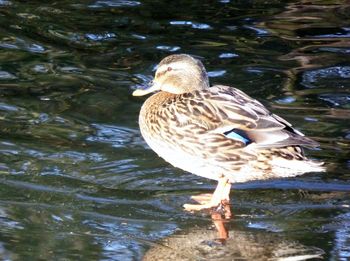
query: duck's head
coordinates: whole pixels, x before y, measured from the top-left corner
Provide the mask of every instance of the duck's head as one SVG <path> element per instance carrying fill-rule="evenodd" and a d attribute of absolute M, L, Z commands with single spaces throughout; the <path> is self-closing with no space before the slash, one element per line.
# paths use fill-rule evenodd
<path fill-rule="evenodd" d="M 174 94 L 180 94 L 202 89 L 209 88 L 209 82 L 207 73 L 201 61 L 192 57 L 192 56 L 184 54 L 176 54 L 168 56 L 161 61 L 158 66 L 155 75 L 154 79 L 151 83 L 149 87 L 145 89 L 138 89 L 133 92 L 133 96 L 141 96 L 157 91 L 163 91 L 168 92 Z"/>

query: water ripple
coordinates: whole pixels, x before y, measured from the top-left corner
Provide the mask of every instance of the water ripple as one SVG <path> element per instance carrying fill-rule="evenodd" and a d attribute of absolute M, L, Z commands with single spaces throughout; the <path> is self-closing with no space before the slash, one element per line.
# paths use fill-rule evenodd
<path fill-rule="evenodd" d="M 218 77 L 219 77 L 223 76 L 226 72 L 226 70 L 218 70 L 214 71 L 210 71 L 208 72 L 208 76 L 213 78 Z"/>
<path fill-rule="evenodd" d="M 0 110 L 5 111 L 12 112 L 16 112 L 21 109 L 16 106 L 3 103 L 0 102 Z"/>
<path fill-rule="evenodd" d="M 324 68 L 316 70 L 307 71 L 303 74 L 302 79 L 303 77 L 301 84 L 302 84 L 306 87 L 311 88 L 313 88 L 321 86 L 325 86 L 329 88 L 329 82 L 322 82 L 323 79 L 328 80 L 332 82 L 336 79 L 349 79 L 350 77 L 350 66 L 335 66 L 337 67 L 332 67 Z M 336 86 L 340 87 L 344 87 L 337 82 L 336 81 Z M 349 81 L 345 82 L 343 83 L 345 84 Z"/>
<path fill-rule="evenodd" d="M 12 80 L 17 78 L 16 76 L 6 71 L 0 71 L 0 80 Z"/>
<path fill-rule="evenodd" d="M 234 53 L 221 53 L 219 56 L 219 58 L 221 58 L 225 59 L 239 57 L 239 55 Z"/>
<path fill-rule="evenodd" d="M 132 146 L 137 145 L 144 144 L 140 136 L 139 132 L 128 128 L 110 125 L 102 124 L 93 124 L 92 126 L 98 130 L 96 134 L 87 138 L 87 141 L 96 142 L 108 143 L 112 145 L 112 147 L 119 148 L 124 148 L 131 145 Z"/>
<path fill-rule="evenodd" d="M 172 46 L 160 45 L 156 47 L 157 49 L 170 52 L 175 52 L 181 49 L 179 46 Z"/>
<path fill-rule="evenodd" d="M 4 0 L 0 0 L 0 6 L 8 6 L 12 4 L 12 2 L 10 1 Z"/>
<path fill-rule="evenodd" d="M 27 51 L 34 53 L 44 53 L 46 50 L 47 49 L 43 46 L 37 43 L 33 43 L 28 40 L 29 39 L 25 40 L 17 37 L 5 41 L 1 41 L 0 43 L 0 47 L 2 48 L 9 49 L 19 49 Z"/>
<path fill-rule="evenodd" d="M 66 259 L 71 260 L 141 260 L 147 249 L 161 244 L 158 240 L 176 233 L 171 240 L 182 235 L 188 241 L 180 246 L 190 246 L 189 241 L 217 256 L 223 252 L 211 251 L 217 247 L 229 253 L 243 242 L 242 247 L 277 254 L 285 254 L 283 246 L 290 250 L 299 246 L 305 255 L 315 253 L 309 244 L 326 249 L 325 259 L 346 258 L 348 254 L 349 184 L 349 103 L 349 4 L 342 0 L 326 4 L 320 1 L 216 1 L 206 2 L 186 1 L 176 2 L 117 0 L 69 1 L 0 1 L 0 159 L 0 235 L 0 257 L 10 260 L 33 259 L 38 260 Z M 224 224 L 230 230 L 232 249 L 211 239 L 216 235 L 205 232 L 213 225 L 208 213 L 188 213 L 183 211 L 183 203 L 190 203 L 192 195 L 212 192 L 215 188 L 215 182 L 193 175 L 171 166 L 151 151 L 142 138 L 138 128 L 137 117 L 145 97 L 133 98 L 131 94 L 133 89 L 147 84 L 153 77 L 156 65 L 164 56 L 178 52 L 188 53 L 200 58 L 206 66 L 213 84 L 233 85 L 262 102 L 273 112 L 288 120 L 310 137 L 321 143 L 321 149 L 306 151 L 307 156 L 325 161 L 328 171 L 322 174 L 313 173 L 293 179 L 263 181 L 233 185 L 232 207 L 235 217 Z M 280 234 L 279 238 L 273 240 L 273 234 Z"/>
<path fill-rule="evenodd" d="M 141 4 L 142 3 L 138 1 L 124 0 L 109 0 L 107 1 L 99 0 L 94 3 L 95 4 L 90 4 L 89 7 L 92 8 L 100 8 L 109 7 L 113 8 L 118 7 L 130 7 L 137 6 Z"/>
<path fill-rule="evenodd" d="M 118 36 L 114 33 L 95 34 L 91 33 L 87 33 L 86 35 L 85 33 L 86 38 L 93 41 L 101 41 L 112 40 L 112 39 L 117 37 Z"/>
<path fill-rule="evenodd" d="M 194 29 L 206 30 L 213 29 L 210 25 L 204 23 L 200 23 L 189 21 L 170 21 L 171 26 L 172 25 L 179 26 L 188 26 Z"/>

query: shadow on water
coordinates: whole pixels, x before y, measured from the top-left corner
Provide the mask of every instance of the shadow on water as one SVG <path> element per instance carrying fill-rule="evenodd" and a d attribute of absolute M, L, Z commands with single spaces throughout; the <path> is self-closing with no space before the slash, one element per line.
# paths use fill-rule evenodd
<path fill-rule="evenodd" d="M 142 260 L 171 260 L 185 260 L 195 255 L 200 260 L 267 260 L 290 257 L 305 259 L 307 255 L 321 256 L 327 260 L 348 260 L 350 256 L 350 181 L 350 130 L 348 122 L 350 115 L 350 23 L 350 7 L 348 1 L 213 1 L 209 2 L 189 1 L 174 2 L 102 0 L 88 1 L 20 1 L 0 0 L 0 257 L 5 260 Z M 326 162 L 328 171 L 324 174 L 312 173 L 292 179 L 235 184 L 232 193 L 232 210 L 234 218 L 225 222 L 229 237 L 224 245 L 216 241 L 217 235 L 208 213 L 191 214 L 183 211 L 182 205 L 190 200 L 190 195 L 211 192 L 216 184 L 174 168 L 155 155 L 144 142 L 138 129 L 137 118 L 143 100 L 131 97 L 131 90 L 150 81 L 159 60 L 170 53 L 188 53 L 200 57 L 208 69 L 211 83 L 234 85 L 265 104 L 268 108 L 290 121 L 300 130 L 321 143 L 321 149 L 307 151 L 309 156 Z"/>

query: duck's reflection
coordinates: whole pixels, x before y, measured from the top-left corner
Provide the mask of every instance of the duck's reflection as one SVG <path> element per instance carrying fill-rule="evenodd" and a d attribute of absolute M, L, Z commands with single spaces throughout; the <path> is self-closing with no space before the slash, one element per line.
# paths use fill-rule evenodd
<path fill-rule="evenodd" d="M 284 237 L 279 234 L 260 230 L 240 230 L 232 227 L 232 220 L 225 218 L 224 214 L 216 212 L 211 215 L 215 229 L 209 229 L 206 227 L 197 227 L 184 231 L 180 234 L 172 236 L 163 240 L 147 252 L 143 259 L 144 261 L 157 260 L 177 260 L 181 261 L 190 260 L 217 260 L 221 261 L 230 260 L 297 260 L 322 259 L 324 251 L 318 248 L 306 246 L 300 243 Z"/>
<path fill-rule="evenodd" d="M 227 218 L 225 219 L 224 219 L 222 214 L 217 212 L 213 212 L 211 215 L 212 220 L 218 233 L 218 239 L 224 242 L 228 239 L 229 235 L 228 229 L 225 226 L 228 220 Z"/>

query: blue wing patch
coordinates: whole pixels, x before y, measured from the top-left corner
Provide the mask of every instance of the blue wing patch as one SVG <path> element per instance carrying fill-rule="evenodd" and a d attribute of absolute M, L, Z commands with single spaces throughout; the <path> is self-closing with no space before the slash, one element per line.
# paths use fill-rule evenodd
<path fill-rule="evenodd" d="M 232 129 L 232 130 L 225 132 L 224 135 L 229 138 L 232 139 L 238 140 L 242 142 L 246 145 L 247 145 L 252 142 L 251 141 L 251 140 L 244 136 L 243 132 L 235 129 Z"/>

